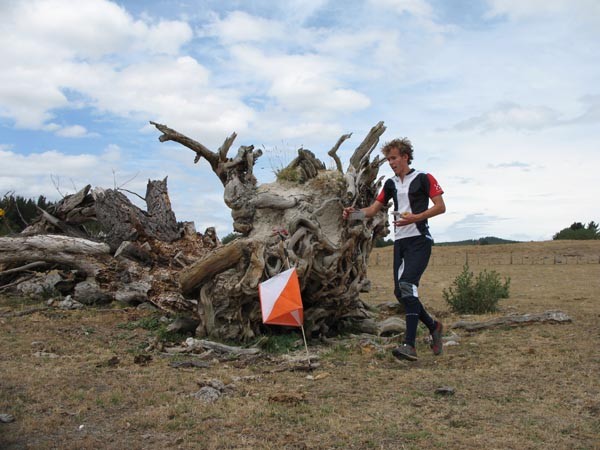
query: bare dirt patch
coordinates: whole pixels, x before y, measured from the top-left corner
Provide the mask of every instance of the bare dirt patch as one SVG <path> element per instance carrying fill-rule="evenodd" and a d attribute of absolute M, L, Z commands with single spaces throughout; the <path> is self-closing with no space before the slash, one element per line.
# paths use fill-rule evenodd
<path fill-rule="evenodd" d="M 329 343 L 311 342 L 311 351 L 320 354 L 320 367 L 311 373 L 275 370 L 282 364 L 276 357 L 213 359 L 204 360 L 208 365 L 173 367 L 169 364 L 189 358 L 144 351 L 153 333 L 130 325 L 154 314 L 136 309 L 60 311 L 52 309 L 10 318 L 6 313 L 38 306 L 0 297 L 0 413 L 15 416 L 13 423 L 0 423 L 0 449 L 195 448 L 358 448 L 599 448 L 600 436 L 600 303 L 600 242 L 573 241 L 470 247 L 434 247 L 434 259 L 422 281 L 420 292 L 426 306 L 448 325 L 462 318 L 449 311 L 441 292 L 454 281 L 467 257 L 472 270 L 495 270 L 502 276 L 511 276 L 510 299 L 500 300 L 500 314 L 470 317 L 475 321 L 512 313 L 528 313 L 559 309 L 572 316 L 572 324 L 538 324 L 513 328 L 503 327 L 471 333 L 455 329 L 458 345 L 445 347 L 444 354 L 435 358 L 421 338 L 418 344 L 419 362 L 399 363 L 389 355 L 394 342 L 360 337 L 336 338 Z M 373 305 L 394 300 L 391 282 L 391 248 L 380 248 L 373 252 L 368 272 L 374 288 L 363 299 Z M 214 403 L 205 403 L 193 395 L 210 380 L 218 380 L 228 387 Z M 454 391 L 436 391 L 446 387 Z"/>

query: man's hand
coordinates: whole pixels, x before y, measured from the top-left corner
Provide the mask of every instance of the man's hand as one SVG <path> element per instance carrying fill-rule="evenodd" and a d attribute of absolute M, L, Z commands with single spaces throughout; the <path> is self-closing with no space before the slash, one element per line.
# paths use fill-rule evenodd
<path fill-rule="evenodd" d="M 353 207 L 347 207 L 343 209 L 343 214 L 342 212 L 343 219 L 347 220 L 350 214 L 350 213 L 358 211 Z"/>
<path fill-rule="evenodd" d="M 418 216 L 410 212 L 406 211 L 399 214 L 400 215 L 395 215 L 395 219 L 393 222 L 394 225 L 398 227 L 401 226 L 405 226 L 418 221 Z"/>

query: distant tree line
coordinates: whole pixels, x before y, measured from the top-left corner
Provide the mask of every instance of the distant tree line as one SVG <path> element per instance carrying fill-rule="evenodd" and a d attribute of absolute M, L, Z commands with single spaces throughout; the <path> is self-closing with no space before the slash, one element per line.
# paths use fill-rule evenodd
<path fill-rule="evenodd" d="M 574 222 L 570 227 L 563 229 L 557 233 L 553 236 L 553 240 L 587 240 L 600 239 L 600 232 L 598 228 L 598 224 L 592 221 L 586 226 L 580 222 Z"/>
<path fill-rule="evenodd" d="M 503 239 L 501 238 L 490 236 L 475 239 L 471 239 L 459 241 L 450 242 L 436 243 L 436 245 L 445 246 L 452 246 L 475 245 L 486 245 L 505 244 L 518 243 L 519 241 Z"/>
<path fill-rule="evenodd" d="M 29 199 L 10 193 L 6 193 L 0 200 L 0 236 L 10 234 L 19 233 L 29 225 L 40 213 L 37 207 L 47 210 L 54 205 L 54 202 L 50 202 L 41 194 L 37 200 Z"/>

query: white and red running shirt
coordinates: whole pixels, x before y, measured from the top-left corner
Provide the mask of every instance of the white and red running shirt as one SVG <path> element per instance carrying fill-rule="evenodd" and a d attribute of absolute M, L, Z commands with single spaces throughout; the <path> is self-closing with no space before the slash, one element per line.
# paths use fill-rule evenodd
<path fill-rule="evenodd" d="M 387 180 L 376 200 L 385 205 L 392 199 L 394 203 L 394 210 L 400 213 L 405 212 L 410 212 L 414 214 L 420 213 L 428 209 L 429 205 L 429 199 L 444 193 L 437 180 L 430 174 L 412 169 L 407 173 L 402 181 L 399 176 L 395 176 Z M 403 226 L 395 226 L 395 240 L 416 236 L 423 235 L 431 238 L 428 227 L 427 219 L 426 220 Z"/>

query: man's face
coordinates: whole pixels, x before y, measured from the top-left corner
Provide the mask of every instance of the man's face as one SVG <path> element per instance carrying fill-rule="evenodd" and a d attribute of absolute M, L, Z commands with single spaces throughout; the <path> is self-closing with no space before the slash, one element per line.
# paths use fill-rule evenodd
<path fill-rule="evenodd" d="M 408 154 L 401 154 L 397 148 L 392 148 L 388 154 L 386 158 L 391 168 L 396 175 L 405 175 L 408 171 Z"/>

